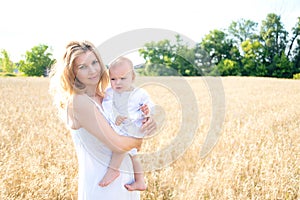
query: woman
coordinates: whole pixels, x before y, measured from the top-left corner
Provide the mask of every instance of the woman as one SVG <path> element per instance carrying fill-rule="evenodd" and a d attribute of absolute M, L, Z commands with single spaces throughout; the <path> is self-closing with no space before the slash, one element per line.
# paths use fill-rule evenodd
<path fill-rule="evenodd" d="M 86 199 L 90 200 L 95 199 L 123 199 L 134 200 L 139 199 L 139 192 L 129 192 L 124 186 L 130 184 L 134 181 L 133 170 L 131 160 L 127 154 L 123 161 L 120 170 L 121 174 L 115 181 L 106 187 L 100 187 L 98 184 L 105 174 L 110 161 L 112 152 L 124 153 L 134 148 L 139 148 L 143 140 L 140 139 L 121 136 L 114 132 L 107 120 L 101 106 L 105 89 L 108 84 L 109 80 L 105 65 L 103 63 L 98 51 L 92 43 L 86 41 L 82 42 L 73 41 L 66 46 L 66 51 L 63 57 L 63 63 L 52 69 L 51 73 L 50 90 L 54 96 L 55 103 L 59 108 L 60 112 L 71 132 L 77 153 L 79 169 L 78 199 Z M 156 124 L 151 118 L 144 122 L 141 130 L 148 134 L 153 133 L 156 128 Z"/>

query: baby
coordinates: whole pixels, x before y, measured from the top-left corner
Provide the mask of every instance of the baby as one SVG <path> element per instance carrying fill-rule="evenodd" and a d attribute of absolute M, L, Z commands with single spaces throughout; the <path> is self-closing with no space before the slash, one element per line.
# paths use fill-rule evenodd
<path fill-rule="evenodd" d="M 107 89 L 105 97 L 103 100 L 104 110 L 109 117 L 110 121 L 114 123 L 112 126 L 119 134 L 143 139 L 144 135 L 140 130 L 143 120 L 148 117 L 153 108 L 153 104 L 145 90 L 133 86 L 135 75 L 131 60 L 125 57 L 120 57 L 111 64 L 109 68 L 109 72 L 111 87 Z M 145 190 L 146 186 L 143 173 L 142 166 L 136 155 L 138 150 L 132 149 L 129 153 L 132 160 L 134 172 L 135 182 L 124 186 L 130 191 L 136 190 L 141 191 Z M 101 181 L 100 181 L 99 185 L 103 187 L 108 185 L 116 179 L 120 175 L 119 168 L 123 159 L 126 154 L 112 153 L 112 155 L 109 168 Z"/>

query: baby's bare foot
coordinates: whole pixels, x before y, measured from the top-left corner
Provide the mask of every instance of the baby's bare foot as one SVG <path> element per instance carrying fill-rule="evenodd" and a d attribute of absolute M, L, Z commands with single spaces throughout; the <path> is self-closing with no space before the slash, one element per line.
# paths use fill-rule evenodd
<path fill-rule="evenodd" d="M 108 168 L 108 169 L 102 180 L 99 182 L 99 186 L 103 187 L 107 186 L 115 180 L 120 174 L 119 170 L 114 169 L 110 168 Z"/>
<path fill-rule="evenodd" d="M 145 183 L 146 182 L 140 181 L 136 181 L 138 182 L 135 182 L 131 184 L 126 184 L 125 186 L 128 191 L 143 191 L 147 189 L 147 187 Z"/>

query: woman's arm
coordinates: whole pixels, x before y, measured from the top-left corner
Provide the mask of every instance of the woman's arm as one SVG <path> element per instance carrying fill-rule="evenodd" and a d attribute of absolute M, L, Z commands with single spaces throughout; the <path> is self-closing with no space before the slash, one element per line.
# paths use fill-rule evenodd
<path fill-rule="evenodd" d="M 96 137 L 102 142 L 110 149 L 114 152 L 122 153 L 128 151 L 133 148 L 140 148 L 142 141 L 142 139 L 133 138 L 119 135 L 113 130 L 109 124 L 106 119 L 100 112 L 97 108 L 95 104 L 84 95 L 75 95 L 73 99 L 74 115 L 75 120 L 79 123 L 81 127 L 85 128 L 85 129 Z"/>

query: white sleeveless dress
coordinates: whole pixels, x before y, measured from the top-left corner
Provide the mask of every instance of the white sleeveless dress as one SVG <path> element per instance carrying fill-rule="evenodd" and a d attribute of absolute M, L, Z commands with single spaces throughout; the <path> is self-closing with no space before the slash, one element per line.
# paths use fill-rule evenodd
<path fill-rule="evenodd" d="M 98 184 L 101 180 L 105 174 L 110 161 L 112 152 L 100 141 L 86 130 L 83 128 L 76 130 L 71 129 L 71 134 L 73 139 L 77 155 L 79 167 L 78 194 L 78 200 L 140 200 L 140 193 L 137 191 L 130 192 L 123 186 L 126 184 L 131 184 L 134 180 L 133 168 L 131 160 L 128 154 L 126 155 L 120 168 L 120 176 L 109 185 L 106 187 L 100 187 Z M 101 107 L 97 103 L 92 100 L 96 105 L 99 111 L 105 116 L 104 112 L 103 112 Z"/>

